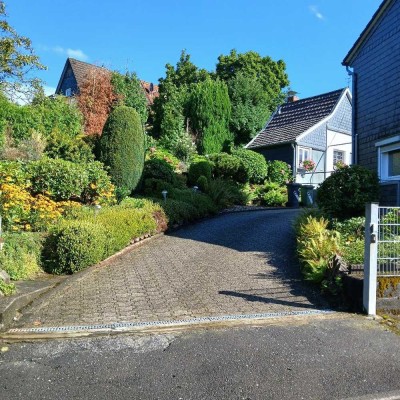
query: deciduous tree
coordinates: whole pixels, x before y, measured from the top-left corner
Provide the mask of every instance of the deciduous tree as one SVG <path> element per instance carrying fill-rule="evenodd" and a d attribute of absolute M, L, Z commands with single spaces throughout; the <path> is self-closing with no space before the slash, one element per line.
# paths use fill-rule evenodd
<path fill-rule="evenodd" d="M 111 82 L 111 74 L 108 70 L 98 67 L 94 67 L 88 71 L 79 89 L 79 94 L 77 97 L 79 108 L 84 118 L 84 130 L 86 134 L 101 134 L 102 130 L 114 104 L 118 101 L 119 97 L 115 94 L 113 86 Z"/>
<path fill-rule="evenodd" d="M 6 19 L 7 15 L 4 1 L 0 1 L 0 88 L 7 96 L 13 100 L 30 100 L 40 88 L 40 80 L 31 76 L 31 71 L 47 69 L 40 62 L 38 56 L 35 55 L 29 38 L 19 35 L 9 24 Z"/>

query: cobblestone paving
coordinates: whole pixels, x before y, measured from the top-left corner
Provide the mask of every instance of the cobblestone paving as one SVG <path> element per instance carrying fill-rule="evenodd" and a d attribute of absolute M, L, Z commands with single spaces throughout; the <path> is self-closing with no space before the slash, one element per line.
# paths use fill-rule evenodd
<path fill-rule="evenodd" d="M 296 214 L 297 210 L 273 210 L 269 211 L 246 212 L 222 215 L 185 228 L 168 235 L 161 236 L 115 259 L 110 265 L 91 269 L 81 275 L 74 276 L 23 311 L 23 316 L 17 325 L 26 327 L 38 324 L 45 326 L 55 326 L 125 322 L 186 319 L 194 317 L 302 310 L 324 307 L 319 296 L 301 281 L 293 253 L 294 240 L 290 224 Z"/>

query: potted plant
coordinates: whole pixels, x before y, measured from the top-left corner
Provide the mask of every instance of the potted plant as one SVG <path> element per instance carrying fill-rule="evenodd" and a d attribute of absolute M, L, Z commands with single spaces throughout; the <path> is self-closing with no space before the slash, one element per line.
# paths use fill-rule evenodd
<path fill-rule="evenodd" d="M 315 166 L 315 162 L 312 160 L 304 160 L 300 166 L 308 172 L 310 172 L 314 170 L 316 165 Z"/>

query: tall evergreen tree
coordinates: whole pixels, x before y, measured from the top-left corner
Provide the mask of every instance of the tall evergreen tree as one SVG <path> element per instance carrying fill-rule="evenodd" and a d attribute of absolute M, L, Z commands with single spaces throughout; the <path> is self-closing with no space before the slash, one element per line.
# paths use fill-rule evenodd
<path fill-rule="evenodd" d="M 229 130 L 229 124 L 231 112 L 231 105 L 226 84 L 218 79 L 216 81 L 209 79 L 192 86 L 188 110 L 191 128 L 197 139 L 199 153 L 207 154 L 219 152 L 226 148 L 230 147 L 233 141 L 233 136 Z"/>
<path fill-rule="evenodd" d="M 118 188 L 126 190 L 130 192 L 136 189 L 140 181 L 144 165 L 144 134 L 139 114 L 132 107 L 121 106 L 115 108 L 110 114 L 104 126 L 103 133 L 100 139 L 100 159 L 105 165 L 109 167 L 111 177 L 113 182 Z"/>

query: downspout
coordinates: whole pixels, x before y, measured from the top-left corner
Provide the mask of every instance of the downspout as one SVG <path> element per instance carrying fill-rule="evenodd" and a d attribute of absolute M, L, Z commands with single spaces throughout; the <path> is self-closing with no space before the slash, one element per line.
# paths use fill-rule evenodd
<path fill-rule="evenodd" d="M 293 172 L 292 170 L 293 178 L 293 182 L 296 182 L 297 170 L 297 158 L 296 143 L 292 143 L 291 145 L 293 150 Z"/>
<path fill-rule="evenodd" d="M 348 75 L 352 77 L 352 139 L 353 137 L 352 144 L 352 164 L 358 164 L 358 134 L 356 124 L 357 126 L 357 74 L 348 67 L 350 66 L 346 66 L 346 70 Z"/>

